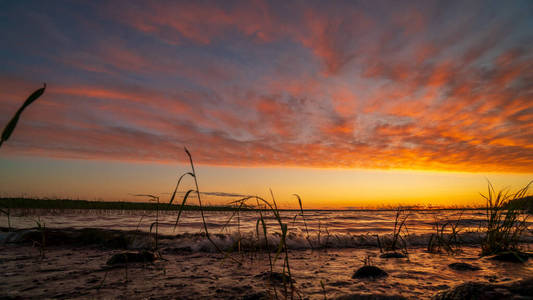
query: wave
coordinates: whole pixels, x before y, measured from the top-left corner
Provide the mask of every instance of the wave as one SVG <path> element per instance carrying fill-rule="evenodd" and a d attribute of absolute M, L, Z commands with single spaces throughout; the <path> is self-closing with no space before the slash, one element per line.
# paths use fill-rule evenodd
<path fill-rule="evenodd" d="M 280 235 L 275 233 L 267 235 L 267 240 L 262 235 L 258 238 L 255 233 L 241 234 L 236 233 L 228 234 L 219 234 L 211 235 L 211 241 L 209 241 L 204 233 L 200 234 L 184 234 L 168 238 L 165 243 L 168 251 L 214 252 L 216 249 L 212 243 L 216 243 L 217 247 L 225 251 L 234 251 L 238 249 L 245 251 L 257 250 L 264 249 L 275 250 L 279 244 L 281 239 Z M 368 234 L 345 234 L 315 235 L 296 234 L 290 233 L 286 239 L 286 244 L 289 250 L 322 249 L 366 248 L 379 248 L 378 235 Z M 486 234 L 474 231 L 457 234 L 458 245 L 467 246 L 476 246 L 480 244 Z M 431 237 L 431 234 L 411 234 L 405 237 L 405 245 L 407 248 L 414 247 L 426 247 Z M 533 236 L 530 235 L 521 237 L 521 243 L 533 243 Z M 379 239 L 381 243 L 392 239 L 392 234 L 379 235 Z"/>
<path fill-rule="evenodd" d="M 31 244 L 42 239 L 42 234 L 46 235 L 47 246 L 78 245 L 96 244 L 110 248 L 148 249 L 154 246 L 154 233 L 132 230 L 127 231 L 96 228 L 86 228 L 80 229 L 72 228 L 52 229 L 48 228 L 44 231 L 35 228 L 17 230 L 10 232 L 0 232 L 0 243 L 6 244 L 13 243 L 19 244 L 26 243 Z M 211 234 L 209 240 L 205 233 L 187 233 L 175 235 L 158 235 L 159 247 L 165 251 L 178 252 L 182 251 L 193 252 L 213 252 L 217 250 L 213 243 L 220 249 L 230 252 L 235 251 L 252 251 L 269 250 L 274 251 L 278 248 L 281 238 L 279 232 L 268 233 L 266 239 L 261 233 L 259 237 L 255 231 L 244 233 L 240 232 Z M 378 248 L 379 244 L 383 245 L 392 240 L 392 234 L 372 234 L 368 233 L 360 234 L 347 233 L 337 234 L 312 233 L 308 235 L 302 231 L 288 233 L 286 240 L 287 248 L 291 250 L 320 249 L 369 248 Z M 475 231 L 465 231 L 457 235 L 458 246 L 479 246 L 485 235 L 485 232 Z M 404 237 L 405 248 L 426 247 L 432 235 L 430 232 L 420 234 L 409 234 Z M 520 242 L 525 243 L 533 243 L 533 236 L 530 232 L 522 235 Z"/>

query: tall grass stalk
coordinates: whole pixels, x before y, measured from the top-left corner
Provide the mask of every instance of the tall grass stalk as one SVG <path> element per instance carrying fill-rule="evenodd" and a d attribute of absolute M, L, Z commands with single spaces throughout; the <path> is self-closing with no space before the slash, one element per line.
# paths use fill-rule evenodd
<path fill-rule="evenodd" d="M 320 284 L 323 292 L 323 296 L 324 300 L 327 300 L 327 295 L 325 287 L 323 280 L 320 280 Z"/>
<path fill-rule="evenodd" d="M 6 141 L 7 141 L 13 132 L 23 111 L 32 103 L 40 97 L 44 92 L 46 88 L 46 82 L 42 88 L 38 89 L 31 94 L 25 101 L 17 111 L 12 118 L 8 123 L 4 129 L 0 138 L 0 147 Z"/>
<path fill-rule="evenodd" d="M 381 252 L 386 251 L 390 251 L 395 252 L 400 249 L 406 256 L 408 254 L 407 247 L 407 242 L 405 238 L 409 233 L 406 224 L 409 214 L 406 210 L 401 207 L 396 208 L 395 220 L 394 225 L 391 237 L 389 238 L 380 239 L 379 235 L 376 235 L 377 242 Z"/>
<path fill-rule="evenodd" d="M 489 180 L 487 195 L 480 194 L 486 201 L 486 233 L 481 246 L 482 250 L 481 255 L 484 256 L 506 251 L 519 251 L 520 238 L 522 234 L 527 228 L 527 220 L 528 216 L 524 209 L 516 204 L 516 200 L 525 197 L 532 182 L 529 182 L 526 186 L 514 193 L 510 193 L 508 189 L 504 189 L 496 192 Z"/>
<path fill-rule="evenodd" d="M 436 233 L 432 233 L 428 242 L 427 251 L 431 253 L 435 253 L 444 250 L 449 254 L 453 254 L 460 251 L 460 240 L 458 235 L 460 231 L 458 228 L 463 212 L 462 210 L 460 216 L 455 222 L 449 221 L 440 221 L 435 215 L 435 220 L 433 224 L 433 228 Z"/>
<path fill-rule="evenodd" d="M 32 103 L 40 97 L 44 92 L 46 88 L 46 84 L 45 82 L 43 88 L 38 89 L 33 92 L 25 101 L 19 108 L 8 123 L 4 128 L 0 137 L 0 148 L 3 143 L 9 139 L 13 132 L 23 111 Z M 11 231 L 10 208 L 7 206 L 6 210 L 0 209 L 0 212 L 6 215 L 8 220 L 8 230 Z M 43 257 L 44 257 L 44 252 L 42 253 Z"/>
<path fill-rule="evenodd" d="M 262 211 L 260 207 L 259 201 L 259 197 L 256 197 L 255 199 L 258 207 L 259 209 L 260 218 L 258 219 L 256 224 L 256 228 L 258 239 L 259 241 L 259 223 L 261 223 L 265 244 L 265 249 L 267 252 L 269 260 L 270 272 L 273 273 L 273 265 L 272 258 L 269 247 L 268 239 L 267 228 L 266 224 L 264 220 Z"/>
<path fill-rule="evenodd" d="M 39 232 L 41 236 L 41 240 L 39 241 L 33 241 L 33 246 L 38 248 L 40 258 L 43 259 L 45 258 L 45 252 L 46 240 L 45 229 L 46 231 L 45 223 L 40 220 L 40 218 L 33 220 L 36 224 L 36 227 Z"/>
<path fill-rule="evenodd" d="M 247 204 L 250 201 L 255 201 L 259 215 L 256 225 L 256 229 L 258 240 L 260 239 L 260 231 L 259 227 L 261 224 L 265 244 L 265 248 L 268 254 L 270 270 L 270 279 L 273 280 L 274 268 L 277 260 L 282 258 L 283 262 L 282 270 L 282 274 L 285 296 L 289 295 L 287 284 L 290 286 L 291 298 L 293 298 L 293 293 L 295 292 L 290 265 L 288 248 L 287 244 L 288 226 L 283 221 L 272 190 L 270 190 L 271 202 L 259 196 L 247 196 L 229 203 L 237 206 L 237 209 L 224 226 L 225 227 L 235 215 L 239 218 L 239 211 L 245 207 L 253 207 Z M 177 227 L 184 207 L 191 194 L 195 194 L 198 199 L 203 228 L 205 232 L 205 236 L 217 251 L 237 262 L 241 263 L 220 248 L 215 242 L 210 235 L 202 206 L 201 194 L 199 189 L 198 178 L 190 152 L 185 147 L 185 151 L 189 159 L 191 171 L 183 174 L 179 178 L 173 193 L 169 201 L 170 206 L 174 201 L 179 187 L 184 177 L 189 176 L 193 178 L 195 189 L 190 189 L 185 193 L 180 206 L 174 227 L 174 231 Z M 263 212 L 265 210 L 271 212 L 276 220 L 280 230 L 280 238 L 275 255 L 272 257 L 270 251 L 270 246 L 268 240 L 268 231 Z M 306 227 L 306 232 L 309 236 L 303 213 L 303 205 L 300 197 L 296 195 L 299 201 L 300 211 Z M 240 252 L 240 239 L 237 248 Z M 238 219 L 238 227 L 240 223 Z"/>
<path fill-rule="evenodd" d="M 231 203 L 243 203 L 252 200 L 256 201 L 260 216 L 256 224 L 256 230 L 259 240 L 259 224 L 262 225 L 266 251 L 267 251 L 269 256 L 270 272 L 271 280 L 274 273 L 273 267 L 276 263 L 276 261 L 282 257 L 283 262 L 282 271 L 282 276 L 284 291 L 286 296 L 288 295 L 287 284 L 288 283 L 290 287 L 291 297 L 295 290 L 293 282 L 289 259 L 288 248 L 286 243 L 287 239 L 288 229 L 287 225 L 283 221 L 272 191 L 271 189 L 270 192 L 272 199 L 272 203 L 261 197 L 257 196 L 250 196 L 237 200 Z M 263 214 L 263 209 L 260 207 L 263 206 L 274 215 L 274 217 L 278 224 L 281 232 L 280 239 L 273 259 L 270 255 L 270 248 L 268 242 L 267 226 Z"/>
<path fill-rule="evenodd" d="M 214 241 L 210 235 L 205 217 L 201 199 L 201 195 L 197 178 L 198 177 L 195 169 L 192 156 L 186 147 L 184 150 L 188 157 L 191 169 L 191 172 L 184 173 L 180 176 L 174 191 L 169 201 L 170 206 L 174 200 L 180 184 L 182 180 L 185 176 L 190 176 L 193 178 L 196 189 L 191 189 L 186 192 L 182 200 L 181 206 L 180 206 L 174 227 L 174 231 L 178 226 L 180 217 L 184 209 L 184 207 L 188 198 L 191 193 L 195 193 L 198 199 L 199 206 L 199 210 L 201 215 L 203 228 L 207 239 L 219 253 L 225 254 L 225 257 L 229 257 L 236 262 L 240 264 L 240 262 L 222 250 Z"/>
<path fill-rule="evenodd" d="M 159 196 L 157 196 L 150 194 L 136 194 L 133 196 L 143 197 L 147 197 L 156 202 L 156 218 L 155 222 L 151 223 L 149 231 L 152 232 L 154 225 L 155 227 L 155 245 L 154 250 L 158 251 L 158 237 L 159 217 Z M 142 215 L 139 223 L 139 225 L 142 220 L 143 216 Z"/>
<path fill-rule="evenodd" d="M 270 188 L 270 192 L 274 206 L 273 212 L 280 226 L 281 232 L 282 232 L 281 239 L 274 261 L 274 263 L 276 259 L 281 252 L 284 251 L 285 255 L 284 259 L 282 277 L 285 291 L 285 295 L 287 295 L 286 283 L 285 268 L 286 268 L 289 280 L 291 291 L 294 291 L 293 281 L 292 278 L 289 261 L 288 249 L 286 241 L 288 230 L 287 224 L 283 224 L 272 190 Z"/>
<path fill-rule="evenodd" d="M 8 230 L 10 231 L 12 230 L 11 223 L 11 211 L 9 207 L 8 207 L 4 209 L 0 209 L 0 213 L 5 214 L 7 218 L 8 226 Z"/>
<path fill-rule="evenodd" d="M 312 245 L 309 232 L 305 218 L 303 208 L 301 197 L 297 194 L 292 194 L 297 198 L 300 210 L 300 214 L 302 218 L 304 225 L 304 226 L 306 233 L 306 239 L 308 242 L 311 249 L 314 249 L 313 245 Z M 295 218 L 295 220 L 297 216 L 296 214 Z"/>

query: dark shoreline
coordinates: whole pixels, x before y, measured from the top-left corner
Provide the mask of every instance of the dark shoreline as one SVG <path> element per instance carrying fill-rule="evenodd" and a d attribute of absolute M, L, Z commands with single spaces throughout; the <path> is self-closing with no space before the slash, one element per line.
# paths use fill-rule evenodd
<path fill-rule="evenodd" d="M 113 210 L 147 210 L 176 211 L 180 210 L 181 205 L 177 204 L 146 202 L 131 202 L 109 201 L 95 201 L 67 199 L 45 199 L 4 197 L 0 199 L 0 208 L 13 209 L 90 209 Z M 184 205 L 182 209 L 188 211 L 198 211 L 201 209 L 205 211 L 260 211 L 256 208 L 232 206 L 208 206 Z M 401 206 L 401 210 L 418 211 L 450 211 L 473 210 L 484 210 L 487 208 L 481 207 L 474 207 L 452 208 L 440 207 L 430 208 Z M 392 207 L 390 208 L 372 208 L 350 209 L 303 209 L 303 211 L 311 212 L 318 211 L 396 211 L 399 207 Z M 301 210 L 297 209 L 279 209 L 279 211 L 290 211 L 297 212 Z M 269 211 L 269 209 L 261 209 L 261 211 Z"/>

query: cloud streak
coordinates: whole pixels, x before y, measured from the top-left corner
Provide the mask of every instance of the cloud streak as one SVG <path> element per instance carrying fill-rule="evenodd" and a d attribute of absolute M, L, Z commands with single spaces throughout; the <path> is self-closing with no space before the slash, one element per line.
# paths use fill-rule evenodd
<path fill-rule="evenodd" d="M 5 147 L 8 153 L 71 158 L 172 162 L 184 159 L 179 151 L 185 144 L 194 154 L 195 161 L 202 164 L 242 166 L 298 166 L 328 168 L 431 169 L 438 170 L 531 172 L 533 168 L 533 38 L 530 3 L 517 1 L 505 6 L 498 2 L 414 2 L 383 6 L 369 3 L 285 2 L 128 2 L 66 4 L 56 11 L 47 6 L 11 3 L 5 8 L 2 30 L 8 45 L 0 54 L 8 64 L 0 73 L 0 80 L 5 88 L 0 90 L 1 120 L 4 124 L 23 96 L 44 80 L 50 85 L 47 94 L 29 110 L 17 133 Z M 28 25 L 9 33 L 5 31 L 21 20 Z M 26 45 L 28 38 L 40 44 L 40 51 Z"/>

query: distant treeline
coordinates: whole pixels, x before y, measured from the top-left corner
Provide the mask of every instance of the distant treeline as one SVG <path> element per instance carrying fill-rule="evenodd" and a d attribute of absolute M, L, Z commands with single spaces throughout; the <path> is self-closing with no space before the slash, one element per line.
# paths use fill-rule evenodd
<path fill-rule="evenodd" d="M 527 196 L 522 198 L 513 200 L 510 203 L 510 205 L 514 205 L 513 206 L 518 208 L 527 210 L 529 213 L 533 214 L 533 196 Z"/>
<path fill-rule="evenodd" d="M 112 210 L 164 210 L 168 211 L 179 210 L 181 205 L 177 204 L 159 203 L 149 202 L 92 201 L 84 200 L 62 199 L 46 199 L 24 198 L 12 198 L 6 197 L 0 199 L 0 209 L 5 208 L 13 209 L 17 208 L 26 209 L 89 209 Z M 509 205 L 523 209 L 528 210 L 528 212 L 533 214 L 533 196 L 529 196 L 511 201 Z M 403 209 L 419 211 L 428 210 L 483 210 L 486 208 L 482 207 L 446 208 L 429 208 L 403 207 Z M 236 211 L 238 207 L 226 205 L 217 206 L 210 205 L 201 207 L 206 211 Z M 348 209 L 346 210 L 369 211 L 393 211 L 398 208 L 390 207 L 391 208 L 357 209 Z M 184 205 L 183 210 L 200 210 L 200 207 L 196 205 Z M 253 211 L 258 209 L 253 207 L 239 207 L 242 211 L 248 210 Z M 278 209 L 281 211 L 300 211 L 292 209 Z M 303 209 L 307 211 L 313 211 L 316 209 Z"/>
<path fill-rule="evenodd" d="M 49 209 L 91 209 L 114 210 L 179 210 L 182 205 L 171 205 L 167 203 L 162 203 L 158 204 L 154 202 L 124 202 L 114 201 L 116 202 L 100 201 L 74 200 L 70 199 L 43 199 L 21 198 L 0 198 L 0 208 L 4 208 Z M 228 211 L 235 210 L 237 207 L 227 206 L 203 206 L 202 209 L 209 211 Z M 182 210 L 200 210 L 200 206 L 190 205 L 184 205 Z"/>

